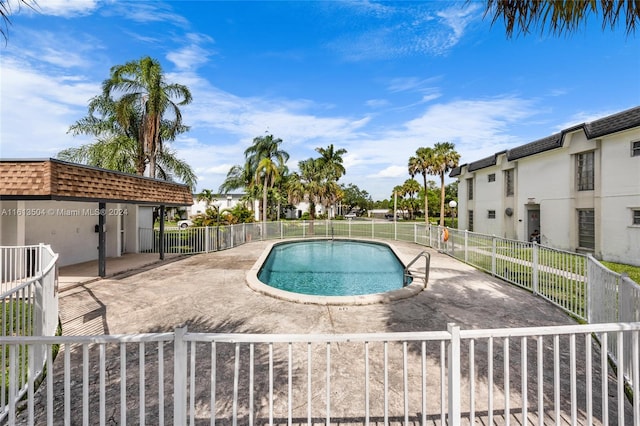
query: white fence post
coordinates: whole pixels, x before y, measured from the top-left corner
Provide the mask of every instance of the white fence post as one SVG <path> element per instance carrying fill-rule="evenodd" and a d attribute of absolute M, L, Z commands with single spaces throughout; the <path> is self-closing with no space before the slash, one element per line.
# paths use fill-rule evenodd
<path fill-rule="evenodd" d="M 414 243 L 417 243 L 417 224 L 414 223 Z"/>
<path fill-rule="evenodd" d="M 538 243 L 534 241 L 532 244 L 532 288 L 533 294 L 539 294 L 539 288 L 538 290 L 539 280 L 539 263 L 538 259 L 539 255 L 539 248 Z"/>
<path fill-rule="evenodd" d="M 205 253 L 208 253 L 210 251 L 209 244 L 210 228 L 211 227 L 207 226 L 205 228 L 205 244 L 204 249 Z"/>
<path fill-rule="evenodd" d="M 187 332 L 187 326 L 176 327 L 174 334 L 174 412 L 174 426 L 183 426 L 187 420 L 187 362 L 188 357 L 187 348 L 187 343 L 184 339 Z"/>
<path fill-rule="evenodd" d="M 468 242 L 469 232 L 470 231 L 466 230 L 464 232 L 464 260 L 467 264 L 468 262 Z"/>
<path fill-rule="evenodd" d="M 495 276 L 496 272 L 496 244 L 496 237 L 494 234 L 492 237 L 492 255 L 491 268 L 491 272 L 492 276 Z"/>
<path fill-rule="evenodd" d="M 448 425 L 457 426 L 461 424 L 461 379 L 460 362 L 461 352 L 460 327 L 453 323 L 448 323 L 447 330 L 451 336 L 451 340 L 448 345 L 448 406 L 449 414 Z"/>

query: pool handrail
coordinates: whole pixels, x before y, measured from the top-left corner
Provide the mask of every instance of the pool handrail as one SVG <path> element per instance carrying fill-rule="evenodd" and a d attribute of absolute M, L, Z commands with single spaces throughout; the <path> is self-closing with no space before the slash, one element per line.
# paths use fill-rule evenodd
<path fill-rule="evenodd" d="M 405 268 L 404 271 L 403 286 L 406 286 L 408 283 L 408 277 L 415 277 L 415 270 L 412 274 L 409 269 L 412 265 L 422 257 L 426 258 L 425 259 L 425 270 L 423 278 L 424 280 L 424 287 L 425 289 L 428 283 L 430 264 L 430 253 L 426 251 L 422 251 L 412 260 L 409 263 Z"/>

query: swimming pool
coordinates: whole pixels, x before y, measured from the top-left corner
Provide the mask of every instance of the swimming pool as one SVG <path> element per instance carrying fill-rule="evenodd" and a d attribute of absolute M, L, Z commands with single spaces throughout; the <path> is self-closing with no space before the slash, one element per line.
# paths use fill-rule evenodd
<path fill-rule="evenodd" d="M 325 296 L 352 296 L 382 293 L 402 288 L 404 287 L 404 266 L 390 247 L 385 244 L 352 240 L 312 240 L 281 243 L 273 246 L 258 274 L 258 279 L 269 286 L 285 291 L 310 295 Z"/>
<path fill-rule="evenodd" d="M 361 304 L 376 303 L 408 297 L 422 290 L 425 286 L 412 284 L 403 286 L 404 266 L 394 249 L 385 243 L 347 239 L 313 240 L 272 243 L 247 275 L 247 281 L 250 287 L 257 291 L 276 297 L 304 303 L 329 304 Z"/>

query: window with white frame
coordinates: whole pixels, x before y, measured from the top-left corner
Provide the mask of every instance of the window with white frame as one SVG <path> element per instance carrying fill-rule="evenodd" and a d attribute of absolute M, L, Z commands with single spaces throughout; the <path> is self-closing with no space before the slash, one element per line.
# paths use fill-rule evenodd
<path fill-rule="evenodd" d="M 631 142 L 631 156 L 634 157 L 640 157 L 640 141 L 635 141 Z"/>
<path fill-rule="evenodd" d="M 473 200 L 474 191 L 473 190 L 473 180 L 471 177 L 470 179 L 466 179 L 467 185 L 467 190 L 468 200 Z"/>
<path fill-rule="evenodd" d="M 505 196 L 509 197 L 514 195 L 514 169 L 510 169 L 504 171 Z"/>
<path fill-rule="evenodd" d="M 591 250 L 595 249 L 595 214 L 593 209 L 580 209 L 577 211 L 578 215 L 578 246 L 581 248 L 591 249 Z"/>
<path fill-rule="evenodd" d="M 577 187 L 578 191 L 594 190 L 594 152 L 587 152 L 576 155 L 576 171 Z"/>
<path fill-rule="evenodd" d="M 640 209 L 635 209 L 633 210 L 632 211 L 632 224 L 635 225 L 639 225 L 640 227 Z"/>
<path fill-rule="evenodd" d="M 495 182 L 496 179 L 495 174 L 496 173 L 492 173 L 488 175 L 488 182 Z"/>
<path fill-rule="evenodd" d="M 469 210 L 468 213 L 468 219 L 467 230 L 471 232 L 473 232 L 473 225 L 474 219 L 473 214 L 473 210 Z"/>
<path fill-rule="evenodd" d="M 488 210 L 488 219 L 494 219 L 496 218 L 496 214 L 495 210 Z"/>

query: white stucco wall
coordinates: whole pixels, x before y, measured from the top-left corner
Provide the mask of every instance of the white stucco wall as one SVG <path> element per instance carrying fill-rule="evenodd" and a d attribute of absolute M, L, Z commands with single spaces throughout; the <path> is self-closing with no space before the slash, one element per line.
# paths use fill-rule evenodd
<path fill-rule="evenodd" d="M 582 129 L 566 135 L 563 147 L 508 162 L 503 154 L 496 165 L 469 172 L 463 167 L 459 180 L 458 212 L 460 229 L 465 229 L 468 219 L 467 210 L 474 210 L 474 232 L 493 234 L 528 241 L 527 209 L 540 209 L 540 219 L 541 243 L 552 247 L 572 251 L 578 250 L 577 209 L 585 208 L 594 209 L 596 246 L 594 252 L 597 257 L 616 262 L 640 265 L 640 226 L 632 224 L 633 210 L 640 210 L 640 157 L 631 157 L 631 142 L 640 140 L 640 128 L 635 128 L 589 141 Z M 576 191 L 576 154 L 594 151 L 595 190 L 585 191 Z M 515 190 L 513 202 L 504 196 L 503 171 L 508 168 L 515 168 Z M 467 178 L 474 178 L 474 197 L 472 201 L 467 200 Z M 513 223 L 504 214 L 504 210 L 512 202 L 514 211 Z M 487 220 L 487 211 L 496 209 L 496 220 Z M 496 182 L 489 183 L 487 176 L 492 173 L 496 173 Z M 515 226 L 515 236 L 509 237 L 509 226 Z"/>
<path fill-rule="evenodd" d="M 95 202 L 47 201 L 0 201 L 0 215 L 4 210 L 5 214 L 0 216 L 0 245 L 27 245 L 43 243 L 51 245 L 53 251 L 59 254 L 59 266 L 63 266 L 98 259 L 98 233 L 94 232 L 99 220 L 99 204 Z M 136 205 L 107 203 L 105 212 L 106 218 L 106 256 L 115 257 L 122 255 L 122 249 L 131 252 L 137 251 L 138 217 Z M 149 207 L 148 227 L 151 227 L 151 211 Z"/>
<path fill-rule="evenodd" d="M 601 166 L 602 174 L 607 179 L 602 179 L 601 194 L 601 239 L 607 243 L 601 246 L 601 254 L 603 259 L 640 266 L 640 226 L 632 224 L 633 209 L 640 209 L 640 157 L 631 157 L 631 142 L 640 140 L 640 128 L 634 131 L 624 132 L 615 135 L 602 142 Z"/>

